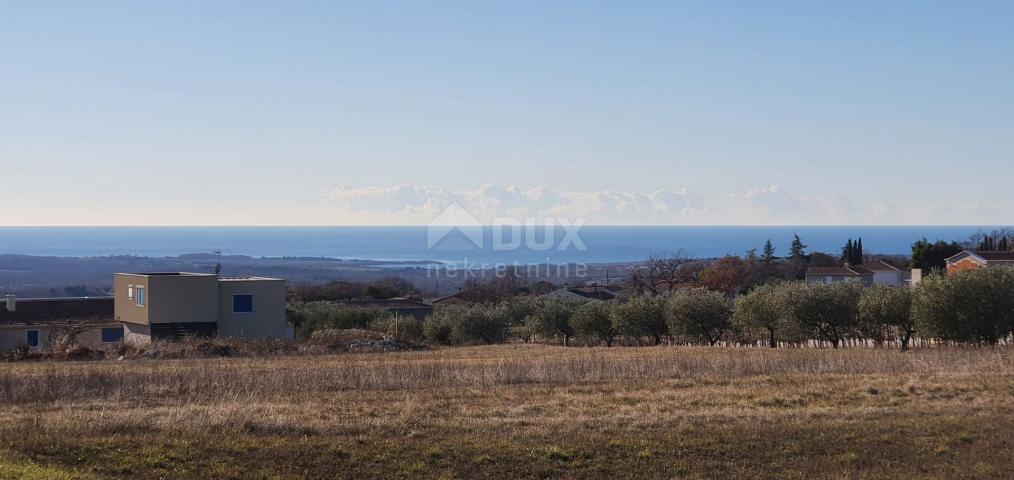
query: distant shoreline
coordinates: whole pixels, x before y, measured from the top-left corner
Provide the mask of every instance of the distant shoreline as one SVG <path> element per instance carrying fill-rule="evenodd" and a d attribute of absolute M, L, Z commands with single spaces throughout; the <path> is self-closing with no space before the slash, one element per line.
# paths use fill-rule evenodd
<path fill-rule="evenodd" d="M 606 263 L 639 261 L 650 255 L 682 250 L 691 257 L 712 258 L 727 255 L 743 255 L 746 250 L 760 247 L 770 238 L 778 253 L 786 253 L 794 234 L 798 234 L 811 251 L 838 253 L 847 238 L 863 238 L 867 252 L 890 255 L 910 254 L 912 242 L 924 237 L 930 240 L 963 241 L 978 230 L 989 231 L 1001 226 L 977 226 L 584 226 L 578 232 L 582 243 L 561 248 L 529 248 L 527 238 L 520 248 L 498 249 L 494 243 L 492 227 L 482 227 L 481 247 L 453 235 L 431 247 L 425 226 L 397 227 L 0 227 L 0 254 L 70 257 L 78 258 L 131 255 L 160 258 L 201 252 L 276 258 L 352 260 L 400 263 L 439 262 L 460 264 L 465 260 L 481 263 L 523 264 Z M 547 233 L 562 237 L 558 230 L 532 229 L 533 241 Z"/>

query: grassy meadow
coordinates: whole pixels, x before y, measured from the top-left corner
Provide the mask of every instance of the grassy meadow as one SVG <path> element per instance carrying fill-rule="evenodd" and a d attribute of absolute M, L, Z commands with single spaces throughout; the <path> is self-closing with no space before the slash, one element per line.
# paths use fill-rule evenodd
<path fill-rule="evenodd" d="M 0 478 L 53 479 L 267 478 L 832 478 L 1014 478 L 1014 350 L 965 348 L 918 349 L 907 353 L 874 349 L 751 349 L 688 347 L 569 348 L 540 345 L 502 345 L 393 353 L 136 361 L 7 363 L 0 367 Z"/>

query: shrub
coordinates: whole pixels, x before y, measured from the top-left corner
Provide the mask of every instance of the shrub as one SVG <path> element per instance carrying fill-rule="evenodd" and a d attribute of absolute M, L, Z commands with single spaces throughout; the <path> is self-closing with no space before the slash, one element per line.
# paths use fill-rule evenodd
<path fill-rule="evenodd" d="M 528 297 L 515 297 L 500 304 L 509 322 L 509 327 L 508 332 L 509 336 L 521 339 L 527 343 L 537 333 L 529 321 L 532 315 L 540 308 L 541 300 L 536 298 Z"/>
<path fill-rule="evenodd" d="M 831 343 L 834 348 L 838 348 L 842 340 L 856 334 L 858 329 L 857 306 L 862 287 L 858 282 L 828 283 L 799 283 L 787 284 L 784 298 L 788 316 L 797 324 L 803 333 L 811 338 Z"/>
<path fill-rule="evenodd" d="M 430 343 L 442 345 L 451 345 L 451 323 L 448 316 L 444 315 L 434 315 L 426 320 L 423 324 L 423 334 L 425 339 Z"/>
<path fill-rule="evenodd" d="M 758 286 L 747 294 L 740 297 L 735 302 L 732 320 L 734 325 L 743 332 L 763 335 L 771 348 L 777 347 L 779 333 L 784 340 L 791 335 L 796 329 L 787 314 L 786 304 L 788 300 L 786 293 L 792 288 L 792 284 L 776 283 Z"/>
<path fill-rule="evenodd" d="M 664 297 L 653 295 L 639 295 L 631 298 L 628 302 L 618 305 L 611 310 L 611 318 L 617 331 L 625 335 L 638 336 L 648 336 L 652 337 L 656 345 L 660 344 L 662 337 L 669 335 L 668 326 L 666 320 L 666 301 Z"/>
<path fill-rule="evenodd" d="M 489 344 L 505 342 L 510 322 L 508 317 L 502 308 L 482 305 L 477 305 L 466 310 L 466 315 L 458 318 L 456 322 L 452 323 L 451 341 L 456 344 L 484 343 Z"/>
<path fill-rule="evenodd" d="M 994 344 L 1009 335 L 1014 327 L 1014 269 L 1006 268 L 991 268 L 962 271 L 945 276 L 931 275 L 924 279 L 915 291 L 912 307 L 912 313 L 919 331 L 930 337 L 944 340 L 984 342 Z"/>
<path fill-rule="evenodd" d="M 564 346 L 569 345 L 569 340 L 575 332 L 570 319 L 581 304 L 577 302 L 552 298 L 544 298 L 539 301 L 528 321 L 536 333 L 547 337 L 562 336 Z"/>
<path fill-rule="evenodd" d="M 314 331 L 322 329 L 350 329 L 354 328 L 367 329 L 374 323 L 391 315 L 387 310 L 361 307 L 326 301 L 291 303 L 287 308 L 286 313 L 289 323 L 293 324 L 300 336 L 306 338 Z"/>
<path fill-rule="evenodd" d="M 911 313 L 912 301 L 912 289 L 908 287 L 894 287 L 880 284 L 863 290 L 858 305 L 858 311 L 861 329 L 867 337 L 880 340 L 890 336 L 899 338 L 902 350 L 907 350 L 909 342 L 915 332 L 915 327 Z"/>
<path fill-rule="evenodd" d="M 571 318 L 571 323 L 575 334 L 580 337 L 600 340 L 606 343 L 607 347 L 611 347 L 613 341 L 618 333 L 612 321 L 610 314 L 612 304 L 605 302 L 588 302 L 578 307 Z"/>
<path fill-rule="evenodd" d="M 383 333 L 392 337 L 403 340 L 418 341 L 424 339 L 424 321 L 411 316 L 400 315 L 402 316 L 386 316 L 373 321 L 370 326 L 370 330 Z"/>
<path fill-rule="evenodd" d="M 721 293 L 716 291 L 701 288 L 674 291 L 667 303 L 667 320 L 670 332 L 674 334 L 681 334 L 706 341 L 710 345 L 715 345 L 732 326 L 730 321 L 731 311 L 730 301 Z"/>
<path fill-rule="evenodd" d="M 454 305 L 439 308 L 435 311 L 433 317 L 426 321 L 423 326 L 425 337 L 431 342 L 445 344 L 461 345 L 483 343 L 489 344 L 505 342 L 510 324 L 510 319 L 504 308 L 488 305 Z"/>

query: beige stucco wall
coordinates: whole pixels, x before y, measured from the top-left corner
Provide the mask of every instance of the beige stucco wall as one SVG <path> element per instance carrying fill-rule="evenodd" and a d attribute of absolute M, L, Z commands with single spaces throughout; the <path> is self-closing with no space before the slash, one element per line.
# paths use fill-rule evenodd
<path fill-rule="evenodd" d="M 0 350 L 7 351 L 12 350 L 20 346 L 27 344 L 26 337 L 26 332 L 29 328 L 0 328 Z M 39 327 L 39 332 L 40 345 L 45 345 L 47 342 L 48 330 Z"/>
<path fill-rule="evenodd" d="M 291 335 L 285 317 L 285 280 L 260 278 L 250 279 L 222 279 L 210 274 L 153 275 L 133 274 L 117 274 L 114 283 L 116 317 L 128 326 L 125 332 L 125 341 L 129 343 L 145 343 L 150 341 L 150 324 L 166 323 L 217 322 L 218 334 L 222 336 L 258 338 L 263 337 L 285 337 Z M 254 313 L 232 313 L 232 298 L 233 294 L 252 294 L 254 298 Z M 142 307 L 136 305 L 135 299 L 128 298 L 128 287 L 145 286 L 146 305 Z"/>
<path fill-rule="evenodd" d="M 166 275 L 116 274 L 114 280 L 114 306 L 116 319 L 128 323 L 146 325 L 154 323 L 215 322 L 217 313 L 217 276 L 196 274 Z M 139 286 L 145 288 L 145 306 L 136 306 L 136 290 Z M 129 298 L 128 292 L 133 285 L 135 298 Z"/>
<path fill-rule="evenodd" d="M 0 328 L 0 351 L 7 351 L 12 350 L 21 346 L 27 345 L 27 330 L 39 330 L 39 347 L 45 347 L 49 345 L 49 338 L 55 327 L 40 326 L 38 327 L 8 327 Z M 79 334 L 76 338 L 76 344 L 81 346 L 92 347 L 104 345 L 109 345 L 101 342 L 101 328 L 114 328 L 118 325 L 104 325 L 106 326 L 91 328 Z"/>
<path fill-rule="evenodd" d="M 218 279 L 216 275 L 166 275 L 166 276 L 148 276 L 149 288 L 147 301 L 149 310 L 148 317 L 150 323 L 216 322 Z"/>
<path fill-rule="evenodd" d="M 138 324 L 148 324 L 148 314 L 149 310 L 147 306 L 143 307 L 137 307 L 135 298 L 129 298 L 128 293 L 130 286 L 140 286 L 145 287 L 146 297 L 150 296 L 148 287 L 148 277 L 140 275 L 126 274 L 114 274 L 114 306 L 115 318 L 123 322 Z"/>
<path fill-rule="evenodd" d="M 252 338 L 275 337 L 287 337 L 289 331 L 285 316 L 285 281 L 278 279 L 250 279 L 246 280 L 223 280 L 219 282 L 218 293 L 218 335 L 225 337 L 241 337 Z M 232 298 L 233 294 L 253 294 L 254 313 L 232 313 Z"/>

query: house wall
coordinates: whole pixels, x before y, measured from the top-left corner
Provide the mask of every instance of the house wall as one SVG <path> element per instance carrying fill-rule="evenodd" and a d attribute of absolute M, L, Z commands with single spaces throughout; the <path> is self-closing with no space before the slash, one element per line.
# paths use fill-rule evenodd
<path fill-rule="evenodd" d="M 218 277 L 214 275 L 165 275 L 147 277 L 149 288 L 146 292 L 146 299 L 149 323 L 215 322 L 218 311 Z"/>
<path fill-rule="evenodd" d="M 27 344 L 26 333 L 29 328 L 0 328 L 0 350 L 7 351 L 13 350 L 19 347 Z M 42 328 L 38 328 L 39 332 L 40 345 L 44 345 L 47 343 L 48 331 Z"/>
<path fill-rule="evenodd" d="M 124 343 L 135 345 L 144 345 L 152 342 L 150 325 L 144 325 L 125 323 L 124 326 Z"/>
<path fill-rule="evenodd" d="M 870 286 L 873 282 L 873 276 L 869 275 L 860 276 L 828 275 L 809 275 L 805 277 L 807 283 L 822 283 L 829 284 L 833 283 L 854 282 L 862 283 L 865 286 Z"/>
<path fill-rule="evenodd" d="M 883 284 L 895 286 L 903 284 L 901 271 L 875 271 L 872 280 L 874 284 Z"/>
<path fill-rule="evenodd" d="M 285 281 L 278 279 L 247 279 L 243 280 L 223 280 L 218 282 L 217 314 L 218 318 L 218 335 L 225 337 L 263 338 L 268 337 L 287 337 L 291 335 L 286 320 Z M 232 313 L 232 298 L 233 294 L 253 294 L 254 313 Z"/>
<path fill-rule="evenodd" d="M 860 281 L 860 277 L 839 275 L 808 275 L 805 280 L 809 283 L 822 283 L 826 284 L 848 282 Z"/>
<path fill-rule="evenodd" d="M 148 316 L 149 308 L 137 306 L 135 298 L 130 298 L 128 293 L 131 286 L 141 286 L 145 288 L 146 298 L 146 303 L 150 293 L 148 286 L 148 277 L 140 275 L 120 274 L 114 274 L 114 310 L 116 319 L 123 322 L 137 324 L 148 324 L 149 321 Z"/>
<path fill-rule="evenodd" d="M 50 337 L 53 332 L 60 329 L 59 327 L 43 326 L 33 327 L 8 327 L 0 328 L 0 351 L 6 351 L 13 350 L 19 347 L 27 345 L 27 332 L 30 330 L 38 330 L 39 334 L 39 347 L 47 347 L 50 343 Z M 88 329 L 78 334 L 75 340 L 76 345 L 91 347 L 106 345 L 101 339 L 101 332 L 102 328 L 112 328 L 120 326 L 118 325 L 103 325 Z"/>

